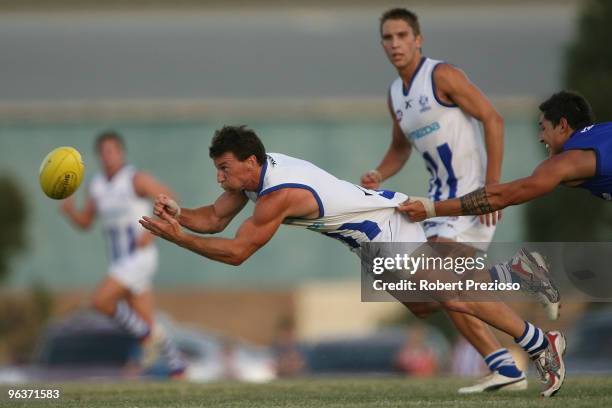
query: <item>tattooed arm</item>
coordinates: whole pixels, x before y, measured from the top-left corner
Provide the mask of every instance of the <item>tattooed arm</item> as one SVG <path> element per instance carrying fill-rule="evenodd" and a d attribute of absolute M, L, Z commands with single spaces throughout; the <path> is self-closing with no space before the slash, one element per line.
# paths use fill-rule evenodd
<path fill-rule="evenodd" d="M 434 204 L 435 216 L 453 216 L 486 214 L 513 205 L 524 203 L 551 192 L 558 185 L 564 183 L 578 184 L 595 175 L 596 160 L 594 152 L 583 150 L 572 150 L 556 155 L 544 161 L 536 168 L 531 176 L 516 180 L 508 183 L 489 185 L 455 199 L 440 201 Z M 411 221 L 421 221 L 427 218 L 423 204 L 417 201 L 409 201 L 399 206 L 399 211 L 406 213 Z"/>
<path fill-rule="evenodd" d="M 507 183 L 502 184 L 490 185 L 467 194 L 455 200 L 451 200 L 435 203 L 436 214 L 440 216 L 465 215 L 477 215 L 492 212 L 513 205 L 521 204 L 547 194 L 560 184 L 567 182 L 581 182 L 590 177 L 594 176 L 596 163 L 594 151 L 574 150 L 556 155 L 546 160 L 539 165 L 530 176 Z"/>
<path fill-rule="evenodd" d="M 483 187 L 465 195 L 459 198 L 461 206 L 461 210 L 462 214 L 470 215 L 474 215 L 485 214 L 495 211 L 491 205 L 487 197 L 487 193 L 485 187 Z"/>

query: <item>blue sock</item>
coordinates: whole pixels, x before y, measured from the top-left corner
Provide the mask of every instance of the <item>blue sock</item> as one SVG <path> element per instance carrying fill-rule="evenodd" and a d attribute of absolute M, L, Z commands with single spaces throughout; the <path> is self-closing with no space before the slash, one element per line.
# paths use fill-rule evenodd
<path fill-rule="evenodd" d="M 528 354 L 532 359 L 538 355 L 545 350 L 549 343 L 547 338 L 544 332 L 529 322 L 525 321 L 525 328 L 523 333 L 519 338 L 515 338 L 515 342 L 521 346 Z"/>
<path fill-rule="evenodd" d="M 506 348 L 502 348 L 484 357 L 485 361 L 488 367 L 492 372 L 496 371 L 503 375 L 507 377 L 516 378 L 520 377 L 522 375 L 522 371 L 517 368 L 516 364 L 511 355 Z"/>

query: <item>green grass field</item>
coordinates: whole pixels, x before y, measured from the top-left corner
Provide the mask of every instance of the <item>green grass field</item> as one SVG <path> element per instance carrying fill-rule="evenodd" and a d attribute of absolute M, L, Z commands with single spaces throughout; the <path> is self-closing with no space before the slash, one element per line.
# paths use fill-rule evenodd
<path fill-rule="evenodd" d="M 491 393 L 469 396 L 459 396 L 455 391 L 457 387 L 467 384 L 464 380 L 441 378 L 423 380 L 390 378 L 328 379 L 307 379 L 279 381 L 269 384 L 245 384 L 237 383 L 197 384 L 174 382 L 70 383 L 61 385 L 63 395 L 59 401 L 8 401 L 6 387 L 0 387 L 4 395 L 0 400 L 0 406 L 33 406 L 38 407 L 51 406 L 74 407 L 194 407 L 198 406 L 213 407 L 368 407 L 507 407 L 517 408 L 530 407 L 612 407 L 612 377 L 581 377 L 568 379 L 560 392 L 553 399 L 544 399 L 539 396 L 536 380 L 532 378 L 530 389 L 522 392 Z"/>

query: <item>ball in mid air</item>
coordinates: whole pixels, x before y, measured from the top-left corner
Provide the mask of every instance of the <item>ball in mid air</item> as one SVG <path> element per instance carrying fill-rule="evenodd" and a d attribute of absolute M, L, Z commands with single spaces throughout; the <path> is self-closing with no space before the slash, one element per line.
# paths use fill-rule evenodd
<path fill-rule="evenodd" d="M 80 153 L 74 147 L 58 147 L 50 152 L 44 159 L 40 167 L 39 174 L 40 185 L 44 193 L 49 197 L 53 199 L 63 199 L 68 197 L 76 191 L 81 183 L 84 175 L 84 164 Z"/>

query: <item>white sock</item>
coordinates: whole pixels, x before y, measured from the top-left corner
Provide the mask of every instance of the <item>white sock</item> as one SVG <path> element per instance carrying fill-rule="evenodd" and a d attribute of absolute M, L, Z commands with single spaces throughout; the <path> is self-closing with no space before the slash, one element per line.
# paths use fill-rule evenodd
<path fill-rule="evenodd" d="M 124 329 L 134 336 L 141 340 L 150 334 L 150 325 L 142 319 L 129 305 L 126 301 L 121 301 L 117 303 L 115 312 L 113 315 L 113 319 Z"/>

